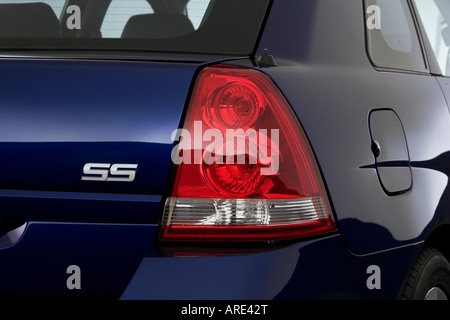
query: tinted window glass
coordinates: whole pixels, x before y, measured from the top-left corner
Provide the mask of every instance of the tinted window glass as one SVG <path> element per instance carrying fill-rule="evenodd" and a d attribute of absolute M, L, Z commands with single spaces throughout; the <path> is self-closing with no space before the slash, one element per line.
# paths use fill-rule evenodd
<path fill-rule="evenodd" d="M 437 61 L 441 70 L 441 73 L 446 76 L 450 76 L 450 0 L 415 0 L 414 2 L 421 20 Z"/>
<path fill-rule="evenodd" d="M 369 53 L 373 63 L 379 67 L 414 71 L 425 72 L 426 66 L 418 36 L 411 13 L 409 6 L 406 0 L 366 0 L 367 6 L 375 5 L 379 9 L 380 17 L 379 25 L 373 29 L 367 28 Z"/>
<path fill-rule="evenodd" d="M 74 1 L 77 5 L 65 6 L 67 0 L 16 1 L 0 0 L 0 49 L 18 50 L 23 49 L 93 49 L 146 50 L 180 52 L 229 54 L 249 54 L 253 52 L 270 0 L 99 0 Z"/>
<path fill-rule="evenodd" d="M 112 0 L 112 1 L 108 8 L 101 27 L 101 34 L 103 38 L 120 38 L 129 19 L 135 15 L 144 14 L 152 14 L 155 12 L 147 0 Z M 205 14 L 207 8 L 211 0 L 192 0 L 187 3 L 186 10 L 186 14 L 193 26 L 195 30 L 197 30 Z"/>
<path fill-rule="evenodd" d="M 113 0 L 109 6 L 103 21 L 101 29 L 101 34 L 103 38 L 120 38 L 125 27 L 128 21 L 132 16 L 140 14 L 149 14 L 154 12 L 152 8 L 149 3 L 145 0 Z"/>
<path fill-rule="evenodd" d="M 31 3 L 35 3 L 44 2 L 50 6 L 53 10 L 54 11 L 56 16 L 60 17 L 64 5 L 66 1 L 64 0 L 49 0 L 45 1 L 41 0 L 18 0 L 14 1 L 8 0 L 0 0 L 0 4 L 16 4 Z"/>
<path fill-rule="evenodd" d="M 191 21 L 195 29 L 198 29 L 202 21 L 209 3 L 209 1 L 199 0 L 192 0 L 188 2 L 187 7 L 187 15 Z"/>

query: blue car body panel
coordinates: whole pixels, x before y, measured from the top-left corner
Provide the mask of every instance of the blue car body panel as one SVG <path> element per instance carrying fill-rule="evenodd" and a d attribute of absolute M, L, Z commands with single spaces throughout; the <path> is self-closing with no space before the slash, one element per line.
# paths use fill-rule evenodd
<path fill-rule="evenodd" d="M 0 82 L 2 89 L 1 99 L 0 142 L 3 153 L 9 156 L 0 158 L 0 164 L 6 169 L 0 179 L 0 189 L 12 189 L 52 191 L 145 194 L 164 195 L 171 161 L 172 132 L 178 127 L 193 76 L 198 65 L 177 64 L 100 62 L 66 61 L 25 61 L 0 61 Z M 82 181 L 83 167 L 86 163 L 139 163 L 137 177 L 132 183 L 114 182 L 104 184 L 93 181 Z"/>
<path fill-rule="evenodd" d="M 276 58 L 277 67 L 260 69 L 276 83 L 294 109 L 311 143 L 324 177 L 342 236 L 338 236 L 295 244 L 286 248 L 247 256 L 199 258 L 145 258 L 122 298 L 127 299 L 147 298 L 152 299 L 309 299 L 399 299 L 408 272 L 424 241 L 436 227 L 449 222 L 446 189 L 448 177 L 445 168 L 445 156 L 449 149 L 450 120 L 447 104 L 437 81 L 431 76 L 376 71 L 367 57 L 364 34 L 360 31 L 364 21 L 362 1 L 318 1 L 274 1 L 257 52 L 262 53 L 266 48 Z M 394 111 L 400 120 L 407 145 L 409 158 L 377 163 L 371 149 L 370 112 L 381 109 Z M 403 176 L 405 167 L 411 175 L 407 191 L 396 195 L 387 195 L 377 173 L 378 168 L 391 168 L 390 174 Z M 369 276 L 367 269 L 370 265 L 380 266 L 383 278 L 381 290 L 369 290 L 366 281 Z M 238 60 L 227 63 L 240 66 L 255 67 L 250 60 Z M 391 132 L 385 127 L 386 136 L 398 134 L 397 128 Z M 153 273 L 166 274 L 160 280 L 152 278 Z M 395 148 L 394 138 L 392 144 L 381 146 L 385 149 Z M 147 289 L 154 286 L 160 288 L 157 293 Z M 329 38 L 331 25 L 336 37 Z M 341 19 L 345 15 L 354 19 Z M 351 150 L 367 150 L 356 153 Z"/>
<path fill-rule="evenodd" d="M 374 68 L 367 56 L 364 32 L 364 9 L 362 0 L 328 1 L 274 0 L 255 53 L 262 54 L 266 48 L 276 59 L 277 67 L 259 68 L 253 56 L 203 59 L 198 61 L 131 61 L 84 59 L 45 59 L 1 58 L 0 66 L 0 147 L 4 156 L 0 157 L 0 220 L 10 220 L 23 225 L 18 238 L 7 232 L 0 234 L 0 294 L 77 294 L 97 295 L 112 294 L 127 299 L 398 299 L 410 268 L 423 244 L 436 228 L 450 224 L 450 197 L 448 189 L 450 143 L 449 88 L 447 79 L 437 79 L 431 75 L 381 71 Z M 194 248 L 192 257 L 167 257 L 157 241 L 162 207 L 171 185 L 172 134 L 182 120 L 196 74 L 204 65 L 220 63 L 257 69 L 270 77 L 291 105 L 309 140 L 324 180 L 338 228 L 336 234 L 291 243 L 278 247 L 253 248 L 245 254 L 233 254 L 233 248 L 222 247 L 230 255 L 198 257 Z M 106 184 L 81 179 L 85 163 L 138 164 L 136 179 L 131 182 L 113 182 Z M 403 134 L 407 157 L 389 156 L 378 162 L 374 156 L 370 114 L 375 110 L 390 110 L 384 117 L 395 114 L 400 121 L 391 127 L 378 121 L 378 132 L 383 132 L 381 150 L 395 150 L 398 132 Z M 66 284 L 69 265 L 80 265 L 83 280 L 81 290 L 69 290 Z M 381 269 L 381 289 L 371 290 L 367 284 L 369 267 L 374 265 Z M 402 187 L 391 189 L 384 172 Z"/>
<path fill-rule="evenodd" d="M 67 282 L 71 274 L 69 267 L 75 265 L 81 269 L 81 293 L 89 295 L 119 295 L 126 287 L 140 261 L 152 242 L 158 225 L 145 225 L 70 223 L 29 222 L 19 240 L 10 246 L 0 247 L 0 279 L 1 283 L 0 294 L 80 294 L 79 290 L 68 290 Z"/>
<path fill-rule="evenodd" d="M 413 254 L 420 245 L 412 245 L 372 255 L 358 256 L 350 251 L 339 234 L 321 239 L 307 241 L 271 251 L 246 255 L 215 257 L 195 257 L 173 258 L 148 257 L 144 258 L 125 292 L 121 298 L 125 300 L 150 299 L 177 299 L 184 300 L 197 299 L 238 300 L 333 299 L 398 299 L 398 287 L 401 287 Z M 377 265 L 383 270 L 382 275 L 381 290 L 369 290 L 366 282 L 371 273 L 366 270 L 370 265 Z M 151 291 L 150 288 L 159 288 Z"/>
<path fill-rule="evenodd" d="M 9 241 L 10 235 L 2 233 L 0 244 L 0 293 L 47 294 L 80 293 L 66 289 L 66 279 L 70 276 L 66 272 L 68 265 L 78 265 L 83 272 L 82 294 L 121 294 L 144 254 L 151 248 L 159 222 L 161 200 L 166 191 L 171 161 L 172 131 L 178 127 L 193 76 L 198 66 L 194 64 L 129 63 L 92 61 L 24 60 L 1 60 L 0 65 L 0 106 L 0 144 L 3 156 L 0 161 L 3 172 L 0 178 L 0 219 L 7 221 L 28 222 L 20 238 L 14 242 Z M 84 163 L 135 163 L 139 165 L 136 179 L 132 182 L 112 182 L 107 184 L 81 180 Z"/>
<path fill-rule="evenodd" d="M 326 182 L 342 234 L 351 249 L 362 254 L 390 248 L 425 239 L 430 228 L 438 222 L 448 223 L 449 206 L 444 205 L 447 194 L 446 188 L 448 176 L 445 168 L 433 167 L 433 159 L 444 157 L 449 149 L 450 120 L 447 103 L 435 78 L 431 76 L 392 72 L 382 72 L 375 70 L 367 57 L 364 33 L 360 29 L 365 24 L 363 2 L 358 0 L 332 2 L 319 0 L 314 2 L 302 1 L 274 2 L 258 51 L 268 48 L 274 56 L 280 57 L 279 66 L 266 71 L 277 84 L 293 107 L 312 145 Z M 369 129 L 369 117 L 371 110 L 389 108 L 397 114 L 402 123 L 408 147 L 412 172 L 412 187 L 409 192 L 396 196 L 387 195 L 380 184 L 371 147 L 371 139 Z M 316 15 L 292 26 L 277 23 L 283 14 L 288 22 L 305 12 L 316 12 Z M 408 164 L 384 163 L 385 167 L 408 166 Z M 337 37 L 329 38 L 330 26 Z M 272 35 L 281 33 L 287 35 L 282 39 Z M 341 19 L 344 14 L 351 18 Z M 397 147 L 392 144 L 385 149 Z M 329 137 L 335 137 L 332 144 Z M 351 150 L 360 150 L 357 154 Z"/>

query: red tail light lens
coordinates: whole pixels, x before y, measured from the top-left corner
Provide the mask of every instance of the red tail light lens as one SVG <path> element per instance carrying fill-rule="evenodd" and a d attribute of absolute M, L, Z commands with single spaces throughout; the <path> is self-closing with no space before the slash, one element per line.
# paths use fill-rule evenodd
<path fill-rule="evenodd" d="M 265 101 L 262 92 L 256 87 L 250 84 L 244 83 L 236 83 L 232 82 L 211 92 L 208 96 L 205 107 L 206 115 L 203 120 L 207 121 L 211 126 L 223 129 L 240 129 L 238 128 L 246 129 L 253 125 L 264 109 L 265 105 Z"/>
<path fill-rule="evenodd" d="M 198 76 L 183 127 L 174 137 L 177 143 L 172 153 L 172 160 L 177 164 L 173 189 L 165 204 L 160 241 L 263 241 L 292 239 L 331 232 L 336 230 L 326 192 L 315 159 L 305 135 L 293 111 L 283 96 L 269 78 L 259 71 L 245 68 L 218 65 L 203 69 Z"/>

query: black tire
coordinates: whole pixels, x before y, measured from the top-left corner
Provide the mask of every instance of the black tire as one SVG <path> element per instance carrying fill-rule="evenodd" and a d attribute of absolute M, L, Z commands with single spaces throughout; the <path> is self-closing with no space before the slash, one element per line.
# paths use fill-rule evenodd
<path fill-rule="evenodd" d="M 403 292 L 401 298 L 403 300 L 424 300 L 426 297 L 429 298 L 437 293 L 440 298 L 448 299 L 450 296 L 450 264 L 441 252 L 434 248 L 433 247 L 425 246 L 421 251 L 418 256 L 405 283 Z"/>

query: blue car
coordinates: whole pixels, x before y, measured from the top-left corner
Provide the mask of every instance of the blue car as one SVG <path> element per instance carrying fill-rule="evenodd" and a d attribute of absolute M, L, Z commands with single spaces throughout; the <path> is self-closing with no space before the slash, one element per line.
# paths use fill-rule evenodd
<path fill-rule="evenodd" d="M 104 297 L 113 299 L 152 300 L 434 299 L 450 298 L 450 113 L 450 0 L 54 0 L 0 1 L 0 296 Z"/>

